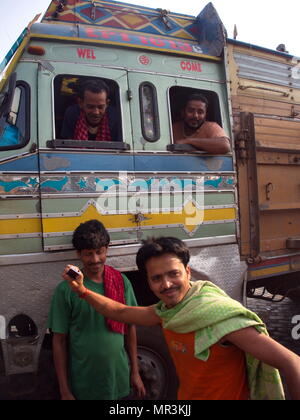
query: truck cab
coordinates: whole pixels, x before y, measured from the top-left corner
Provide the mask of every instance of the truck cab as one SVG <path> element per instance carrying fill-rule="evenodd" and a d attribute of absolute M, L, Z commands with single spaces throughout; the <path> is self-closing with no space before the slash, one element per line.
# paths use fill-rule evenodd
<path fill-rule="evenodd" d="M 265 236 L 271 232 L 257 218 L 259 208 L 257 167 L 254 131 L 255 94 L 248 100 L 250 88 L 240 86 L 242 74 L 237 69 L 242 64 L 241 49 L 246 57 L 255 54 L 249 46 L 238 46 L 227 40 L 225 30 L 212 4 L 207 5 L 197 18 L 113 1 L 91 3 L 69 0 L 58 2 L 53 0 L 41 22 L 32 24 L 21 35 L 12 54 L 8 55 L 1 69 L 0 94 L 0 284 L 5 282 L 0 299 L 0 333 L 4 374 L 8 377 L 36 372 L 45 334 L 50 300 L 65 265 L 77 261 L 71 242 L 73 230 L 84 221 L 97 218 L 105 225 L 111 236 L 108 263 L 128 276 L 132 283 L 140 306 L 155 303 L 155 298 L 139 279 L 134 257 L 143 239 L 152 236 L 175 236 L 185 241 L 191 249 L 191 267 L 193 279 L 207 279 L 217 284 L 234 298 L 242 301 L 246 291 L 262 285 L 255 280 L 265 279 L 263 271 L 272 266 L 272 258 L 284 255 L 288 273 L 299 273 L 299 244 L 294 234 L 290 235 L 294 247 L 292 253 L 284 253 L 281 242 L 272 241 L 272 251 L 261 256 L 259 226 L 263 227 Z M 109 88 L 109 108 L 114 117 L 116 134 L 107 141 L 91 141 L 65 138 L 63 129 L 68 115 L 78 108 L 79 101 L 78 92 L 81 84 L 91 79 L 104 81 Z M 208 99 L 208 120 L 220 124 L 231 140 L 231 152 L 224 154 L 209 154 L 190 146 L 175 144 L 172 125 L 181 118 L 182 103 L 190 93 L 200 93 Z M 176 376 L 159 330 L 139 330 L 139 355 L 150 399 L 170 399 L 176 397 Z M 274 194 L 274 182 L 271 178 L 265 188 L 267 204 Z M 299 144 L 289 159 L 289 168 L 298 166 Z M 272 164 L 281 163 L 281 154 L 272 157 Z M 279 271 L 268 271 L 267 276 L 273 280 Z M 273 209 L 260 207 L 263 214 Z M 268 159 L 269 154 L 262 154 L 259 159 Z"/>

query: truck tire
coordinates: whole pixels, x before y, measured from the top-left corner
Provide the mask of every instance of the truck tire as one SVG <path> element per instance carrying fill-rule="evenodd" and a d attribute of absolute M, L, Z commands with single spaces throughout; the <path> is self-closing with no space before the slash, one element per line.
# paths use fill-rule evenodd
<path fill-rule="evenodd" d="M 177 400 L 177 395 L 178 381 L 175 369 L 160 327 L 156 326 L 157 327 L 137 327 L 138 357 L 140 372 L 143 381 L 147 392 L 145 399 L 148 400 Z"/>

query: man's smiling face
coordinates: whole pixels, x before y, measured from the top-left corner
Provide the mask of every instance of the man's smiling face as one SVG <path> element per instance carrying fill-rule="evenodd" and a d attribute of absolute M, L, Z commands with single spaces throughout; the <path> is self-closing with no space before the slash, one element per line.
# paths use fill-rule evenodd
<path fill-rule="evenodd" d="M 187 127 L 191 129 L 196 130 L 201 126 L 206 119 L 207 109 L 206 104 L 202 102 L 199 100 L 191 100 L 187 102 L 186 106 L 183 110 L 182 112 L 182 116 L 184 123 Z"/>
<path fill-rule="evenodd" d="M 146 263 L 147 276 L 149 285 L 154 294 L 165 303 L 168 308 L 170 308 L 176 305 L 183 300 L 190 287 L 189 282 L 191 277 L 189 266 L 185 267 L 181 260 L 174 254 L 163 254 L 165 255 L 150 258 Z"/>

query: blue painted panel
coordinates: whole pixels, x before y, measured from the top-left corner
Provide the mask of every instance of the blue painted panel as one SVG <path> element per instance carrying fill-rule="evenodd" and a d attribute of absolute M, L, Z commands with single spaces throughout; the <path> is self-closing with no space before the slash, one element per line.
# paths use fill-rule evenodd
<path fill-rule="evenodd" d="M 233 172 L 233 162 L 231 156 L 196 156 L 160 155 L 140 155 L 135 157 L 135 171 L 142 172 L 194 172 Z"/>
<path fill-rule="evenodd" d="M 133 155 L 101 154 L 95 152 L 87 153 L 87 154 L 69 153 L 49 153 L 41 154 L 40 161 L 40 165 L 41 171 L 114 171 L 133 171 Z"/>
<path fill-rule="evenodd" d="M 64 153 L 46 154 L 41 153 L 40 160 L 40 171 L 124 171 L 133 172 L 134 170 L 140 172 L 189 172 L 233 172 L 233 164 L 231 156 L 193 156 L 159 155 L 129 155 L 105 154 L 99 154 L 96 152 L 88 154 L 82 154 L 74 153 L 66 154 Z M 0 163 L 0 171 L 23 172 L 38 172 L 38 164 L 37 155 L 31 155 L 9 162 Z"/>
<path fill-rule="evenodd" d="M 9 162 L 5 162 L 1 163 L 0 161 L 0 172 L 4 171 L 19 172 L 38 172 L 38 159 L 37 155 L 32 155 L 28 156 L 25 156 Z"/>

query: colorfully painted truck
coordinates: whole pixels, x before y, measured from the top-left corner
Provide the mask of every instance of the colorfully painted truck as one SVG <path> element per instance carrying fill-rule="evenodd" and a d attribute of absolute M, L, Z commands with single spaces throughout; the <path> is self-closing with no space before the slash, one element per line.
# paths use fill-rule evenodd
<path fill-rule="evenodd" d="M 279 296 L 297 297 L 300 279 L 300 60 L 284 52 L 269 50 L 229 39 L 218 15 L 210 2 L 197 18 L 114 1 L 53 0 L 40 23 L 32 23 L 22 34 L 1 65 L 0 100 L 0 334 L 1 343 L 0 395 L 10 391 L 10 384 L 21 375 L 35 375 L 47 331 L 46 326 L 50 300 L 65 265 L 76 261 L 71 241 L 73 231 L 81 222 L 95 218 L 101 220 L 110 232 L 109 263 L 127 275 L 132 282 L 139 304 L 146 305 L 156 301 L 139 278 L 136 270 L 135 256 L 142 240 L 150 236 L 175 236 L 185 240 L 191 250 L 191 266 L 194 279 L 209 279 L 224 289 L 233 297 L 242 301 L 246 295 L 269 299 Z M 120 138 L 102 142 L 65 139 L 60 134 L 66 110 L 77 102 L 77 85 L 89 78 L 101 78 L 110 87 L 110 102 L 118 117 Z M 232 141 L 232 152 L 225 155 L 212 155 L 173 142 L 172 124 L 180 117 L 180 105 L 189 93 L 203 93 L 209 101 L 208 119 L 220 123 Z M 176 398 L 176 377 L 158 329 L 139 329 L 139 352 L 140 366 L 150 399 Z"/>

